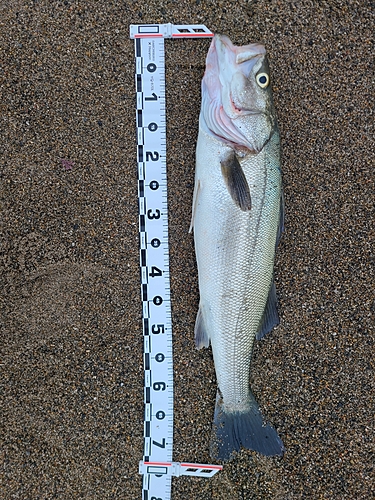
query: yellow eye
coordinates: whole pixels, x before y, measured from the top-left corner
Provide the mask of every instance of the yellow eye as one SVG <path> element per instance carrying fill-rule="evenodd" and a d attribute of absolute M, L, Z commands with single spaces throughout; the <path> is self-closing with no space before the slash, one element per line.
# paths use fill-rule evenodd
<path fill-rule="evenodd" d="M 269 84 L 269 77 L 267 73 L 260 73 L 256 76 L 256 80 L 258 84 L 261 88 L 266 88 Z"/>

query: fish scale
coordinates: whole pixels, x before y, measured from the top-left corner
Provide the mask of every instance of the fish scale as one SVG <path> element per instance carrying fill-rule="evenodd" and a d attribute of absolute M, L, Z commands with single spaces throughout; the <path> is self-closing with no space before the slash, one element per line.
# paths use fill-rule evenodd
<path fill-rule="evenodd" d="M 226 36 L 215 35 L 207 58 L 206 73 L 202 82 L 202 103 L 196 157 L 196 170 L 192 220 L 199 279 L 200 303 L 196 324 L 196 342 L 198 347 L 207 346 L 211 342 L 218 386 L 211 449 L 211 457 L 226 460 L 242 445 L 268 455 L 281 455 L 284 447 L 274 428 L 270 424 L 266 424 L 249 386 L 251 356 L 255 338 L 262 336 L 278 323 L 273 275 L 275 250 L 282 226 L 282 191 L 278 129 L 270 91 L 267 87 L 269 79 L 264 47 L 257 44 L 236 48 Z M 259 73 L 262 77 L 260 82 L 265 88 L 255 83 Z M 239 137 L 241 144 L 233 144 Z"/>
<path fill-rule="evenodd" d="M 220 201 L 221 209 L 215 213 L 215 221 L 207 222 L 207 211 L 212 202 L 208 196 L 206 203 L 197 204 L 195 229 L 196 240 L 202 244 L 198 251 L 201 258 L 199 265 L 205 275 L 212 276 L 212 280 L 201 280 L 203 294 L 212 305 L 212 319 L 208 330 L 218 332 L 213 345 L 214 351 L 227 353 L 226 357 L 216 355 L 219 390 L 227 395 L 226 403 L 230 404 L 236 400 L 248 399 L 250 358 L 254 337 L 248 334 L 252 331 L 256 332 L 259 326 L 272 277 L 272 272 L 278 219 L 280 188 L 275 189 L 272 182 L 267 184 L 266 167 L 253 176 L 250 159 L 247 163 L 243 161 L 243 168 L 249 185 L 254 186 L 259 185 L 259 189 L 253 188 L 253 206 L 250 217 L 245 213 L 240 213 L 233 203 L 220 175 L 213 179 L 218 185 L 213 196 Z M 212 248 L 219 238 L 227 239 L 228 233 L 236 234 L 230 247 L 222 245 L 220 249 Z M 264 219 L 276 222 L 258 227 L 262 210 Z M 228 364 L 233 370 L 241 373 L 241 381 L 227 370 Z M 240 350 L 240 354 L 232 355 L 233 362 L 228 363 L 228 353 Z M 233 336 L 225 334 L 229 330 L 233 331 L 239 342 L 235 342 Z M 274 165 L 274 177 L 280 176 L 280 170 Z M 198 238 L 202 230 L 205 234 L 205 238 Z M 240 397 L 236 388 L 237 384 L 241 387 Z M 206 197 L 202 186 L 201 199 Z M 239 325 L 237 330 L 232 327 L 235 323 Z M 273 195 L 273 205 L 268 195 Z M 201 228 L 207 224 L 211 229 Z M 212 281 L 216 283 L 216 288 L 212 287 Z M 266 157 L 266 150 L 260 155 Z M 266 230 L 271 236 L 266 238 Z M 257 158 L 258 166 L 261 159 Z M 222 233 L 218 234 L 224 226 Z M 211 138 L 206 138 L 207 143 Z M 267 204 L 263 205 L 266 198 Z"/>

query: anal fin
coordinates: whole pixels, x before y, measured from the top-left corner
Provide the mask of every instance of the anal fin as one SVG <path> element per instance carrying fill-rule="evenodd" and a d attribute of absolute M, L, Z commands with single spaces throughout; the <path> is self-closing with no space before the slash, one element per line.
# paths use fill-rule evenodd
<path fill-rule="evenodd" d="M 277 303 L 276 288 L 274 282 L 272 282 L 264 312 L 260 328 L 256 335 L 256 339 L 258 340 L 262 338 L 276 326 L 278 325 L 280 321 L 277 309 Z"/>

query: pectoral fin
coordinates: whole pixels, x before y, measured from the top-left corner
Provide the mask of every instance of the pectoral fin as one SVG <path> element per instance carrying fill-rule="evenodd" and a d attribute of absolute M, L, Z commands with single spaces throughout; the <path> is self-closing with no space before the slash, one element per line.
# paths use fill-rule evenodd
<path fill-rule="evenodd" d="M 225 160 L 221 161 L 221 167 L 223 178 L 230 194 L 235 204 L 243 211 L 247 211 L 251 209 L 251 199 L 250 190 L 244 173 L 234 151 L 229 155 Z"/>

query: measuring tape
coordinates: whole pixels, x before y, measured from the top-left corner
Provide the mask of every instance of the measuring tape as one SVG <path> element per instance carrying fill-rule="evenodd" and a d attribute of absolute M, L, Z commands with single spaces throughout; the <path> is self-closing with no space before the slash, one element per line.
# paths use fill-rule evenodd
<path fill-rule="evenodd" d="M 144 396 L 145 411 L 144 424 L 144 456 L 139 465 L 139 471 L 143 476 L 143 500 L 169 500 L 171 496 L 171 476 L 189 475 L 211 477 L 220 470 L 223 466 L 172 462 L 173 444 L 173 382 L 172 327 L 170 295 L 168 235 L 167 181 L 166 154 L 166 122 L 164 38 L 187 38 L 212 37 L 213 33 L 203 25 L 174 25 L 170 24 L 150 25 L 130 25 L 130 38 L 135 39 L 136 81 L 136 110 L 138 177 L 141 288 L 143 319 L 144 351 L 144 377 L 145 381 Z"/>

